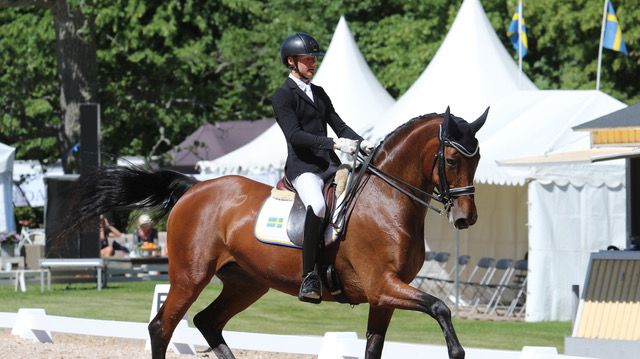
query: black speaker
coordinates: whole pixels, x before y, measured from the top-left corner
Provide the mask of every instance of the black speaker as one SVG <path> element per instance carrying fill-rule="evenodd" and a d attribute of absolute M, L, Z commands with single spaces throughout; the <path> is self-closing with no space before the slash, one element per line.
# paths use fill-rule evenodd
<path fill-rule="evenodd" d="M 84 241 L 80 233 L 66 233 L 61 236 L 68 216 L 71 216 L 69 205 L 70 200 L 76 188 L 76 184 L 78 180 L 79 175 L 65 175 L 63 176 L 45 177 L 45 184 L 47 188 L 47 201 L 44 211 L 44 226 L 46 242 L 45 245 L 45 257 L 50 258 L 96 258 L 100 256 L 100 245 L 97 238 L 90 242 Z"/>
<path fill-rule="evenodd" d="M 100 166 L 100 143 L 99 139 L 100 127 L 100 109 L 98 104 L 92 103 L 84 103 L 80 105 L 80 162 L 80 174 L 86 173 Z"/>

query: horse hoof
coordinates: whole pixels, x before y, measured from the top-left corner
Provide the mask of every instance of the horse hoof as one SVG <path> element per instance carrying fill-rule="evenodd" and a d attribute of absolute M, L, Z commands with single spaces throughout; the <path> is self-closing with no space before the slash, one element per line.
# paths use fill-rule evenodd
<path fill-rule="evenodd" d="M 465 353 L 464 349 L 460 347 L 459 349 L 452 349 L 450 353 L 450 358 L 453 359 L 464 359 L 465 357 Z"/>

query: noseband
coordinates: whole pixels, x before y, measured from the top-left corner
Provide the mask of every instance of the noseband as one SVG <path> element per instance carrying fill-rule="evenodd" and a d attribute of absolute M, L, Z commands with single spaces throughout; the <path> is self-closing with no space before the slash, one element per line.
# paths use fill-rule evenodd
<path fill-rule="evenodd" d="M 451 208 L 455 199 L 459 197 L 472 195 L 476 192 L 474 185 L 461 187 L 449 188 L 446 177 L 445 166 L 445 157 L 444 152 L 446 146 L 455 147 L 464 157 L 472 157 L 478 153 L 479 145 L 472 154 L 458 143 L 444 136 L 441 124 L 438 134 L 439 146 L 431 171 L 437 164 L 439 180 L 438 187 L 435 195 L 427 192 L 401 179 L 395 177 L 381 170 L 371 163 L 371 161 L 378 149 L 382 146 L 382 142 L 367 156 L 364 157 L 359 154 L 355 160 L 361 162 L 363 170 L 357 175 L 353 182 L 353 187 L 358 189 L 358 185 L 365 172 L 368 171 L 391 186 L 420 204 L 442 215 L 447 215 Z M 427 197 L 443 204 L 443 208 L 440 209 L 433 206 L 421 197 Z"/>

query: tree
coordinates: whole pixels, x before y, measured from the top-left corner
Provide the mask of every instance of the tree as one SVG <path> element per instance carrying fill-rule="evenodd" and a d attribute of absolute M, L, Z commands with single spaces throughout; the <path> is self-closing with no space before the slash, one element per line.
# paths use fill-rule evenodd
<path fill-rule="evenodd" d="M 66 153 L 78 143 L 80 130 L 79 121 L 79 104 L 85 102 L 94 102 L 96 98 L 96 77 L 97 73 L 96 64 L 95 29 L 93 20 L 83 14 L 79 6 L 74 6 L 65 0 L 19 0 L 0 0 L 0 8 L 28 6 L 49 9 L 52 14 L 56 40 L 56 55 L 58 66 L 60 93 L 60 115 L 62 119 L 62 126 L 57 130 L 58 140 L 58 146 L 60 153 Z M 62 158 L 65 171 L 69 171 L 72 157 L 68 156 Z M 36 100 L 33 107 L 46 109 L 46 104 Z"/>

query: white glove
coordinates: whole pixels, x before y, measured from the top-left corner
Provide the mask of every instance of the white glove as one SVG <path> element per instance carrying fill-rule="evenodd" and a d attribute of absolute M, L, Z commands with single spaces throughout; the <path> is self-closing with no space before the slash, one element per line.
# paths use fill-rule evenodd
<path fill-rule="evenodd" d="M 363 140 L 360 144 L 360 149 L 365 152 L 366 155 L 369 155 L 374 149 L 374 145 L 368 141 L 367 140 Z"/>
<path fill-rule="evenodd" d="M 353 154 L 356 152 L 357 148 L 357 141 L 346 138 L 339 138 L 334 140 L 334 149 L 349 154 Z"/>

